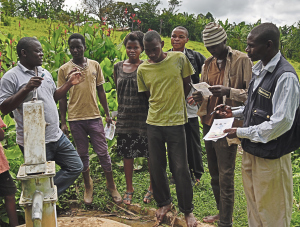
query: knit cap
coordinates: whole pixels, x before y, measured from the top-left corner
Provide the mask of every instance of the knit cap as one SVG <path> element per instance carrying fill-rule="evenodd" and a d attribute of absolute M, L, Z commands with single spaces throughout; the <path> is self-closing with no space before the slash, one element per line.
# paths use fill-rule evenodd
<path fill-rule="evenodd" d="M 209 22 L 205 27 L 203 31 L 203 38 L 204 46 L 207 47 L 213 46 L 219 44 L 224 41 L 227 37 L 227 35 L 223 27 L 218 24 L 214 22 Z"/>

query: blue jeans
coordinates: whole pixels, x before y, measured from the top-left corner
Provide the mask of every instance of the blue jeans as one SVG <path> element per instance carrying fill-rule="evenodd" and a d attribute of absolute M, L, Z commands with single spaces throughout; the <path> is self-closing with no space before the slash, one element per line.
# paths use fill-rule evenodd
<path fill-rule="evenodd" d="M 81 160 L 77 152 L 72 144 L 66 136 L 63 133 L 59 140 L 55 142 L 51 142 L 46 144 L 46 161 L 55 161 L 61 168 L 56 174 L 54 178 L 54 183 L 57 187 L 58 196 L 60 196 L 77 178 L 83 170 L 83 165 Z M 21 146 L 20 146 L 22 153 L 25 149 Z"/>

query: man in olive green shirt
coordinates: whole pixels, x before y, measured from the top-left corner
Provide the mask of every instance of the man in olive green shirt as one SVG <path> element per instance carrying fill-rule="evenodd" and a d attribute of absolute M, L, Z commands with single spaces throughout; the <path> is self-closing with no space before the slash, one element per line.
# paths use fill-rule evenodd
<path fill-rule="evenodd" d="M 197 222 L 192 212 L 194 207 L 192 203 L 193 197 L 193 192 L 191 179 L 188 167 L 184 125 L 187 121 L 187 116 L 185 98 L 190 90 L 189 84 L 190 80 L 190 75 L 194 74 L 194 69 L 185 55 L 180 52 L 170 52 L 166 53 L 162 51 L 164 43 L 156 31 L 148 31 L 144 37 L 144 43 L 145 51 L 149 59 L 139 66 L 138 71 L 138 82 L 139 92 L 145 92 L 149 97 L 149 108 L 147 120 L 147 130 L 151 179 L 153 187 L 153 194 L 159 208 L 156 214 L 158 224 L 162 221 L 165 215 L 171 208 L 172 199 L 170 193 L 166 171 L 166 150 L 165 143 L 167 143 L 168 151 L 175 181 L 177 182 L 176 188 L 179 210 L 185 214 L 186 224 L 190 227 L 197 226 Z"/>

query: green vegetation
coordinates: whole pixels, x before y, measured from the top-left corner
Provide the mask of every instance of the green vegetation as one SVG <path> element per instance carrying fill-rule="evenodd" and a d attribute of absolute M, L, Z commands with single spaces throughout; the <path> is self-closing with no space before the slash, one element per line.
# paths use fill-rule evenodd
<path fill-rule="evenodd" d="M 106 82 L 104 86 L 107 95 L 110 111 L 116 111 L 117 107 L 115 87 L 112 77 L 114 63 L 126 58 L 125 50 L 121 43 L 126 33 L 113 31 L 102 25 L 95 23 L 91 27 L 87 23 L 83 26 L 79 27 L 75 25 L 56 21 L 49 19 L 23 19 L 16 17 L 7 17 L 5 19 L 10 21 L 10 26 L 5 26 L 2 20 L 0 27 L 0 76 L 2 77 L 5 72 L 15 65 L 17 61 L 16 50 L 16 45 L 18 40 L 25 35 L 32 36 L 36 36 L 40 41 L 43 47 L 44 53 L 44 62 L 43 67 L 50 71 L 56 80 L 57 74 L 57 69 L 71 58 L 67 45 L 67 39 L 71 33 L 80 31 L 86 38 L 87 49 L 85 53 L 86 57 L 97 60 L 100 64 L 104 73 Z M 206 159 L 205 149 L 203 144 L 203 152 L 205 172 L 201 180 L 200 184 L 194 187 L 194 202 L 195 208 L 194 213 L 199 220 L 209 214 L 214 214 L 217 212 L 210 184 L 210 177 L 208 171 Z M 107 204 L 111 199 L 108 192 L 105 189 L 105 180 L 104 173 L 99 164 L 97 156 L 92 152 L 93 148 L 90 146 L 90 166 L 92 175 L 95 180 L 95 190 L 94 201 L 92 209 L 110 211 Z M 11 167 L 10 172 L 15 180 L 20 165 L 23 163 L 23 157 L 15 141 L 16 136 L 14 120 L 8 115 L 3 118 L 7 126 L 5 139 L 2 143 Z M 243 190 L 241 172 L 241 154 L 237 155 L 235 178 L 235 194 L 234 226 L 247 226 L 246 200 Z M 144 207 L 157 207 L 154 201 L 147 205 L 143 204 L 142 200 L 145 194 L 149 184 L 149 176 L 146 161 L 140 158 L 135 161 L 136 168 L 140 170 L 135 171 L 133 182 L 135 191 L 133 199 L 133 203 L 140 203 Z M 292 154 L 294 181 L 294 200 L 292 220 L 292 226 L 300 226 L 300 149 Z M 81 175 L 76 181 L 74 185 L 69 188 L 68 191 L 59 198 L 58 207 L 58 212 L 69 208 L 69 200 L 78 200 L 81 207 L 86 208 L 83 202 L 83 183 Z M 122 167 L 122 160 L 115 154 L 116 139 L 108 142 L 109 150 L 112 160 L 115 179 L 119 191 L 122 195 L 126 189 L 124 173 Z M 196 50 L 208 57 L 211 56 L 202 43 L 194 41 L 189 41 L 186 47 Z M 0 203 L 0 225 L 5 227 L 8 220 L 4 207 L 3 199 Z M 170 38 L 162 37 L 166 44 L 164 50 L 171 49 Z M 292 60 L 291 62 L 300 76 L 300 63 Z M 21 186 L 19 181 L 15 181 L 18 188 L 16 199 L 18 202 L 21 192 Z M 20 222 L 24 221 L 24 215 L 22 208 L 18 207 Z M 174 199 L 174 203 L 177 204 L 175 188 L 172 184 L 171 192 Z M 105 114 L 99 102 L 99 107 L 103 115 Z M 143 54 L 144 60 L 147 56 Z"/>

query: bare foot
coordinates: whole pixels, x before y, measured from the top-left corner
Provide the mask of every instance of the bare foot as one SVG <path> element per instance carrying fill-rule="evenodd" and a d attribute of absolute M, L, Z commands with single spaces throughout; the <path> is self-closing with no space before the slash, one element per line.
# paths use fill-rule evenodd
<path fill-rule="evenodd" d="M 161 223 L 163 220 L 167 212 L 171 210 L 172 205 L 171 203 L 167 205 L 159 208 L 156 212 L 156 217 L 158 222 Z"/>
<path fill-rule="evenodd" d="M 187 213 L 189 214 L 185 214 L 185 218 L 187 226 L 188 227 L 196 227 L 198 226 L 197 221 L 194 216 L 193 213 Z"/>
<path fill-rule="evenodd" d="M 220 216 L 218 213 L 217 215 L 204 217 L 203 220 L 203 222 L 209 223 L 213 223 L 220 220 Z"/>

